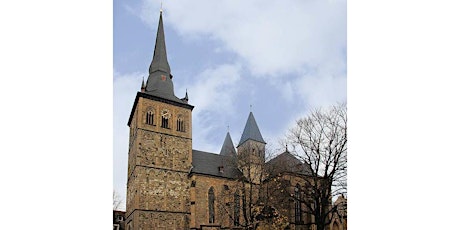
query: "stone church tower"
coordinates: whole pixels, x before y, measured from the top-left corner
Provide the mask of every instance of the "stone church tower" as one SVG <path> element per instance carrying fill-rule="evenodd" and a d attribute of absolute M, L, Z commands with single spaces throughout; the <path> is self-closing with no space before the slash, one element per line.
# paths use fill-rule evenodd
<path fill-rule="evenodd" d="M 188 175 L 192 166 L 192 114 L 193 106 L 188 104 L 188 95 L 181 99 L 175 96 L 171 72 L 167 58 L 162 16 L 160 11 L 159 22 L 153 59 L 149 69 L 149 75 L 146 83 L 142 82 L 141 91 L 137 92 L 128 123 L 130 129 L 128 167 L 126 225 L 128 230 L 173 229 L 188 229 L 190 220 L 190 183 Z"/>
<path fill-rule="evenodd" d="M 253 114 L 254 113 L 250 112 L 244 130 L 237 148 L 238 151 L 239 167 L 244 176 L 252 182 L 257 184 L 260 183 L 263 178 L 261 178 L 261 171 L 265 162 L 265 147 L 266 143 L 263 138 L 261 134 Z"/>

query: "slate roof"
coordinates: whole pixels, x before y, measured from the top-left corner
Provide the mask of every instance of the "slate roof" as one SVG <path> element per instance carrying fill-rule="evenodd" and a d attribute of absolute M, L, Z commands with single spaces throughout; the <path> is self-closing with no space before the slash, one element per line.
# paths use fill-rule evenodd
<path fill-rule="evenodd" d="M 230 135 L 228 131 L 225 138 L 225 139 L 220 152 L 220 155 L 225 155 L 236 156 L 236 151 L 234 146 Z"/>
<path fill-rule="evenodd" d="M 276 175 L 276 174 L 285 172 L 296 173 L 306 175 L 311 175 L 311 171 L 309 169 L 306 164 L 304 164 L 298 159 L 289 152 L 285 151 L 276 157 L 267 162 L 267 166 L 270 174 L 272 175 Z"/>
<path fill-rule="evenodd" d="M 257 125 L 256 121 L 252 112 L 250 112 L 249 116 L 246 123 L 244 130 L 239 143 L 238 146 L 239 146 L 248 140 L 252 140 L 264 143 L 266 143 L 263 139 L 259 129 Z"/>
<path fill-rule="evenodd" d="M 193 167 L 191 171 L 193 173 L 209 175 L 226 178 L 233 179 L 239 178 L 242 174 L 236 167 L 233 157 L 229 156 L 216 154 L 197 150 L 192 150 L 192 165 Z M 223 172 L 219 172 L 219 166 L 223 166 Z"/>

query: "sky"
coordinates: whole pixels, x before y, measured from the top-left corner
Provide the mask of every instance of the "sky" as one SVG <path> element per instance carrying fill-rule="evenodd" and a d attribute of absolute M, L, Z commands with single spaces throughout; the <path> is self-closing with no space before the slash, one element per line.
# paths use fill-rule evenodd
<path fill-rule="evenodd" d="M 113 11 L 113 180 L 114 190 L 125 199 L 127 175 L 128 137 L 129 131 L 127 123 L 136 92 L 140 90 L 142 79 L 147 79 L 149 66 L 152 59 L 160 8 L 162 7 L 167 53 L 177 97 L 182 98 L 188 91 L 189 103 L 195 106 L 192 115 L 193 149 L 218 153 L 228 129 L 234 144 L 238 144 L 250 110 L 254 114 L 263 138 L 274 150 L 283 148 L 281 142 L 289 128 L 293 126 L 296 119 L 307 116 L 313 108 L 326 107 L 347 101 L 347 4 L 345 0 L 269 1 L 226 1 L 199 0 L 195 1 L 176 1 L 144 0 L 128 1 L 114 0 Z"/>

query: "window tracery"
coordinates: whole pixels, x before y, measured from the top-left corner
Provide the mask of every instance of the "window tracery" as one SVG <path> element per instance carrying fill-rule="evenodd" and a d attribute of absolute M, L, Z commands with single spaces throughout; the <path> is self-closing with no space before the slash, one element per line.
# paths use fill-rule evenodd
<path fill-rule="evenodd" d="M 163 110 L 161 114 L 161 127 L 164 128 L 168 128 L 169 130 L 169 120 L 171 116 L 171 115 L 168 110 Z"/>

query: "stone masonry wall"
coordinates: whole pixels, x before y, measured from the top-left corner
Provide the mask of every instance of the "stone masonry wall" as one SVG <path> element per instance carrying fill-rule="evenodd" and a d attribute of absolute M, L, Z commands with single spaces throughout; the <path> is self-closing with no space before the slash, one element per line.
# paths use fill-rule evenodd
<path fill-rule="evenodd" d="M 140 97 L 130 126 L 130 144 L 128 165 L 127 212 L 127 222 L 131 221 L 132 229 L 189 229 L 190 213 L 190 181 L 188 174 L 191 167 L 192 156 L 191 123 L 191 110 L 161 102 Z M 167 114 L 168 119 L 168 127 L 161 127 L 161 114 Z M 183 121 L 186 130 L 178 130 L 177 121 L 179 116 Z M 146 117 L 149 111 L 154 113 L 153 124 L 148 124 Z"/>
<path fill-rule="evenodd" d="M 194 202 L 191 209 L 192 210 L 191 217 L 191 227 L 199 228 L 202 225 L 210 225 L 209 220 L 208 192 L 211 187 L 213 187 L 215 196 L 215 222 L 211 225 L 218 225 L 224 228 L 227 228 L 233 226 L 233 195 L 236 190 L 236 181 L 224 178 L 200 175 L 193 175 L 192 178 L 194 185 L 191 189 L 191 201 Z"/>

